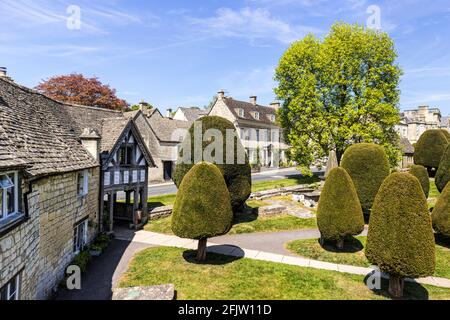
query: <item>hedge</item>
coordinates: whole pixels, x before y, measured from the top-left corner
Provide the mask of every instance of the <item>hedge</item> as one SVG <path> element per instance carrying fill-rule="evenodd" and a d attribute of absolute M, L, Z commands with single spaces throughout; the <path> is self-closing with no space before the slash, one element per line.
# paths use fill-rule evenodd
<path fill-rule="evenodd" d="M 442 157 L 437 171 L 435 177 L 435 184 L 440 193 L 441 192 L 442 192 L 445 187 L 450 180 L 450 145 L 449 145 L 444 153 Z"/>
<path fill-rule="evenodd" d="M 430 189 L 430 181 L 427 169 L 424 167 L 420 165 L 412 165 L 409 169 L 409 173 L 416 177 L 419 181 L 421 185 L 423 191 L 426 197 L 427 198 L 428 198 Z"/>
<path fill-rule="evenodd" d="M 203 162 L 196 165 L 187 173 L 178 190 L 173 208 L 172 220 L 171 230 L 178 236 L 183 238 L 200 239 L 221 235 L 227 233 L 231 227 L 233 215 L 230 201 L 230 197 L 223 177 L 219 169 L 213 164 Z"/>
<path fill-rule="evenodd" d="M 446 139 L 447 134 L 441 129 L 432 129 L 424 132 L 419 139 L 415 146 L 414 161 L 415 164 L 425 166 L 430 172 L 432 168 L 438 168 L 442 157 L 449 144 L 447 138 Z"/>
<path fill-rule="evenodd" d="M 321 235 L 322 239 L 337 241 L 340 248 L 339 243 L 343 241 L 345 237 L 360 234 L 364 229 L 364 219 L 363 214 L 356 190 L 352 181 L 348 173 L 342 168 L 337 167 L 332 169 L 329 173 L 324 185 L 319 201 L 317 213 L 317 222 Z"/>
<path fill-rule="evenodd" d="M 418 180 L 409 173 L 392 173 L 383 183 L 377 195 L 373 205 L 370 220 L 365 254 L 369 261 L 379 267 L 382 271 L 401 278 L 408 277 L 415 278 L 433 275 L 435 266 L 435 243 L 431 220 L 425 196 Z"/>
<path fill-rule="evenodd" d="M 203 133 L 209 129 L 217 129 L 223 134 L 223 164 L 217 164 L 224 178 L 231 197 L 231 204 L 235 212 L 243 206 L 250 195 L 251 191 L 251 169 L 247 155 L 245 155 L 245 163 L 238 163 L 237 149 L 244 150 L 239 138 L 234 140 L 234 159 L 233 164 L 226 164 L 226 134 L 228 130 L 236 134 L 236 130 L 233 124 L 229 121 L 223 118 L 216 116 L 206 116 L 195 122 L 201 123 Z M 194 165 L 194 138 L 183 142 L 183 148 L 190 148 L 190 158 L 187 163 L 183 163 L 183 151 L 180 153 L 179 162 L 176 166 L 174 174 L 174 182 L 179 187 L 185 175 Z M 202 152 L 210 145 L 211 141 L 204 141 L 202 145 Z M 189 137 L 194 137 L 194 122 L 189 131 Z"/>
<path fill-rule="evenodd" d="M 341 161 L 341 165 L 349 174 L 356 188 L 363 211 L 366 213 L 370 212 L 374 199 L 384 179 L 389 175 L 390 171 L 389 162 L 383 147 L 382 146 L 370 143 L 360 143 L 351 146 L 345 151 Z"/>
<path fill-rule="evenodd" d="M 442 235 L 446 237 L 450 237 L 450 183 L 448 183 L 444 189 L 438 199 L 434 208 L 432 212 L 432 220 L 434 229 L 437 233 Z"/>

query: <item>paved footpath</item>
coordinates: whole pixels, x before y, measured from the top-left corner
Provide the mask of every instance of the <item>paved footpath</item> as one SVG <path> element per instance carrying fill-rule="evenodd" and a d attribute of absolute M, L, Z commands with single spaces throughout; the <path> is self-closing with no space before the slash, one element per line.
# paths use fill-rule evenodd
<path fill-rule="evenodd" d="M 268 233 L 259 233 L 244 235 L 235 235 L 212 238 L 208 243 L 208 247 L 207 251 L 221 254 L 258 260 L 274 262 L 318 269 L 334 271 L 359 275 L 364 275 L 374 272 L 375 268 L 369 268 L 325 262 L 294 256 L 287 252 L 280 252 L 280 246 L 271 246 L 270 243 L 278 242 L 278 243 L 296 239 L 318 238 L 317 230 L 303 230 L 303 231 Z M 161 234 L 142 230 L 133 234 L 129 233 L 122 233 L 116 234 L 116 239 L 147 244 L 154 246 L 168 246 L 189 249 L 197 249 L 197 241 L 188 239 L 183 239 L 176 236 Z M 408 281 L 415 281 L 422 284 L 427 284 L 441 287 L 450 288 L 450 279 L 434 277 L 414 279 L 405 279 Z"/>

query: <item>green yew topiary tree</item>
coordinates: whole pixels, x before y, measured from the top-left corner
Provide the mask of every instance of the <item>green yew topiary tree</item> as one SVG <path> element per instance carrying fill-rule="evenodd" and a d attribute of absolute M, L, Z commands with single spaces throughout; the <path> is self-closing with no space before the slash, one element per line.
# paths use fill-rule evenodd
<path fill-rule="evenodd" d="M 434 229 L 437 233 L 442 235 L 446 237 L 450 237 L 450 183 L 448 183 L 444 189 L 438 199 L 434 208 L 432 212 L 432 220 Z"/>
<path fill-rule="evenodd" d="M 389 175 L 390 171 L 389 162 L 383 147 L 372 143 L 359 143 L 351 146 L 346 150 L 342 158 L 341 165 L 349 174 L 356 188 L 361 205 L 364 212 L 369 213 L 378 190 L 384 179 Z"/>
<path fill-rule="evenodd" d="M 419 181 L 426 197 L 427 199 L 429 195 L 430 185 L 430 181 L 427 169 L 424 167 L 420 165 L 411 165 L 409 169 L 409 173 L 416 177 Z"/>
<path fill-rule="evenodd" d="M 196 165 L 187 173 L 178 190 L 173 209 L 171 229 L 179 237 L 199 240 L 198 245 L 197 260 L 202 261 L 206 259 L 206 250 L 207 238 L 222 235 L 226 233 L 230 230 L 232 224 L 233 214 L 230 202 L 230 196 L 220 170 L 213 164 L 203 162 Z"/>
<path fill-rule="evenodd" d="M 440 193 L 441 192 L 442 192 L 445 187 L 450 180 L 450 145 L 449 145 L 444 153 L 442 157 L 437 171 L 435 177 L 435 184 Z"/>
<path fill-rule="evenodd" d="M 336 167 L 330 171 L 324 185 L 319 201 L 317 213 L 317 222 L 321 235 L 321 240 L 332 240 L 337 242 L 337 248 L 342 249 L 344 245 L 344 239 L 348 236 L 360 234 L 364 229 L 364 219 L 363 214 L 356 190 L 352 181 L 348 173 L 342 168 Z"/>
<path fill-rule="evenodd" d="M 233 147 L 234 153 L 233 163 L 229 164 L 227 162 L 226 138 L 227 130 L 236 134 L 236 130 L 233 124 L 229 121 L 221 117 L 215 116 L 207 116 L 195 121 L 201 124 L 202 130 L 202 137 L 207 130 L 212 129 L 216 129 L 222 134 L 223 140 L 221 145 L 223 157 L 222 162 L 216 164 L 222 173 L 231 197 L 231 204 L 234 211 L 236 211 L 242 207 L 250 195 L 251 191 L 251 169 L 247 155 L 245 155 L 244 163 L 239 163 L 238 158 L 238 150 L 244 150 L 239 138 L 234 139 Z M 196 150 L 194 142 L 195 142 L 194 134 L 195 122 L 189 130 L 189 134 L 183 144 L 183 148 L 188 148 L 190 157 L 188 163 L 184 163 L 183 160 L 179 160 L 174 173 L 174 182 L 179 187 L 187 172 L 194 166 L 196 160 L 195 155 Z M 210 139 L 205 139 L 200 147 L 202 153 L 216 141 Z M 182 150 L 180 154 L 180 159 L 184 159 L 183 154 L 186 150 Z"/>
<path fill-rule="evenodd" d="M 426 167 L 429 172 L 430 176 L 434 176 L 433 171 L 438 168 L 443 155 L 449 144 L 445 131 L 441 129 L 432 129 L 424 132 L 420 137 L 415 146 L 414 159 L 414 163 Z"/>
<path fill-rule="evenodd" d="M 408 277 L 414 278 L 433 275 L 435 267 L 435 243 L 431 220 L 425 196 L 418 180 L 409 173 L 392 173 L 383 183 L 377 195 L 372 208 L 365 253 L 369 261 L 379 267 L 381 271 L 390 274 L 389 293 L 395 297 L 401 297 L 403 293 L 403 278 Z"/>

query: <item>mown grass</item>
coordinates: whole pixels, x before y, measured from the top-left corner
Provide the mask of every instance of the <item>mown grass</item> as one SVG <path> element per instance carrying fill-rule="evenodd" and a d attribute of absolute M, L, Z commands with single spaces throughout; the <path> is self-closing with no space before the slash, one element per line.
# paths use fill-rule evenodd
<path fill-rule="evenodd" d="M 316 220 L 315 218 L 307 219 L 302 219 L 286 214 L 282 214 L 264 217 L 264 216 L 259 217 L 255 214 L 246 214 L 244 215 L 238 215 L 234 220 L 231 230 L 227 233 L 228 235 L 237 234 L 259 232 L 270 232 L 294 230 L 309 229 L 313 229 L 317 228 Z M 171 216 L 151 221 L 143 228 L 147 231 L 149 231 L 166 234 L 173 234 L 171 227 Z"/>
<path fill-rule="evenodd" d="M 429 197 L 430 201 L 428 201 L 429 209 L 434 208 L 437 200 L 440 195 L 440 194 L 435 184 L 435 182 L 434 178 L 431 178 L 430 181 L 430 188 Z"/>
<path fill-rule="evenodd" d="M 310 177 L 306 176 L 303 176 L 299 174 L 288 178 L 278 180 L 262 181 L 252 182 L 252 192 L 255 192 L 280 188 L 282 187 L 286 187 L 304 184 L 311 184 L 315 183 L 320 182 L 319 176 L 314 175 Z"/>
<path fill-rule="evenodd" d="M 244 258 L 240 259 L 218 254 L 208 253 L 206 262 L 198 263 L 194 260 L 196 252 L 178 248 L 160 247 L 146 249 L 137 254 L 133 259 L 127 272 L 122 276 L 119 287 L 148 286 L 169 283 L 174 284 L 177 294 L 177 299 L 184 300 L 209 299 L 237 300 L 268 299 L 283 299 L 287 300 L 300 299 L 318 300 L 323 299 L 341 300 L 348 299 L 386 299 L 386 282 L 383 281 L 382 291 L 373 292 L 365 285 L 363 276 L 352 275 L 330 271 L 313 269 L 282 264 L 248 259 Z M 450 299 L 450 289 L 422 285 L 406 282 L 405 287 L 405 299 Z"/>
<path fill-rule="evenodd" d="M 286 248 L 297 255 L 317 260 L 335 263 L 366 267 L 371 265 L 365 256 L 364 249 L 366 242 L 366 237 L 362 236 L 359 236 L 346 241 L 344 250 L 340 252 L 335 250 L 334 244 L 325 244 L 323 248 L 319 243 L 318 239 L 298 240 L 293 241 L 286 244 Z M 436 246 L 436 267 L 434 276 L 441 277 L 450 278 L 450 251 L 449 247 L 438 243 Z"/>

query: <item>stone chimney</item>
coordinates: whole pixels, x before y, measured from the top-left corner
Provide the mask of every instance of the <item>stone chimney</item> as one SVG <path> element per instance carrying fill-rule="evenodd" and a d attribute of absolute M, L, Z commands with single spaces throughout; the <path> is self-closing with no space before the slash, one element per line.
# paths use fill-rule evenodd
<path fill-rule="evenodd" d="M 0 67 L 0 77 L 7 77 L 7 68 L 5 67 Z"/>
<path fill-rule="evenodd" d="M 279 109 L 281 105 L 280 102 L 272 102 L 270 105 L 270 107 L 276 110 L 277 110 Z"/>
<path fill-rule="evenodd" d="M 97 133 L 95 130 L 89 128 L 85 128 L 82 133 L 80 137 L 81 142 L 83 147 L 90 153 L 95 160 L 98 160 L 99 150 L 99 143 L 101 138 Z"/>
<path fill-rule="evenodd" d="M 144 115 L 146 116 L 148 114 L 149 104 L 144 101 L 141 101 L 139 104 L 139 109 L 143 114 Z"/>
<path fill-rule="evenodd" d="M 219 91 L 217 95 L 218 100 L 222 100 L 225 96 L 225 92 L 223 89 Z"/>
<path fill-rule="evenodd" d="M 250 96 L 250 103 L 254 105 L 256 105 L 257 101 L 257 96 Z"/>
<path fill-rule="evenodd" d="M 172 117 L 172 112 L 173 110 L 169 108 L 168 110 L 167 108 L 166 117 L 168 118 L 172 118 L 173 116 Z"/>

